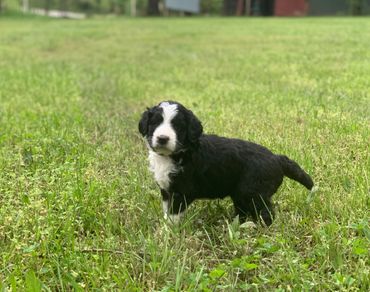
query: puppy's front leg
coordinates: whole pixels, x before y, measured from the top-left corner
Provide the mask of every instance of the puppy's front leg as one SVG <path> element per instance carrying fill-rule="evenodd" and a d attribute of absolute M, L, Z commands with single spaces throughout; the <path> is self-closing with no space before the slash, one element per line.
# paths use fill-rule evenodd
<path fill-rule="evenodd" d="M 183 216 L 186 209 L 188 203 L 184 195 L 183 195 L 179 193 L 170 193 L 164 190 L 161 190 L 162 198 L 162 206 L 164 213 L 164 217 L 167 221 L 168 218 L 171 223 L 178 224 Z"/>
<path fill-rule="evenodd" d="M 161 188 L 162 202 L 162 207 L 164 215 L 164 219 L 167 220 L 168 218 L 169 207 L 172 200 L 171 201 L 171 197 L 170 193 L 162 189 Z"/>
<path fill-rule="evenodd" d="M 176 224 L 177 225 L 180 221 L 184 214 L 187 207 L 187 201 L 184 195 L 183 195 L 179 193 L 173 193 L 172 195 L 171 193 L 171 198 L 169 207 L 168 212 L 168 217 L 172 223 Z"/>

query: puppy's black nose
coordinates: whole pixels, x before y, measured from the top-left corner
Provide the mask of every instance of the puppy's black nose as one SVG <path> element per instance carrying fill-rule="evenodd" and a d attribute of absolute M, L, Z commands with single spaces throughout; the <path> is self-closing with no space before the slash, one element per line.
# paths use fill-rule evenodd
<path fill-rule="evenodd" d="M 169 137 L 164 135 L 161 135 L 157 137 L 157 141 L 159 145 L 164 145 L 169 141 Z"/>

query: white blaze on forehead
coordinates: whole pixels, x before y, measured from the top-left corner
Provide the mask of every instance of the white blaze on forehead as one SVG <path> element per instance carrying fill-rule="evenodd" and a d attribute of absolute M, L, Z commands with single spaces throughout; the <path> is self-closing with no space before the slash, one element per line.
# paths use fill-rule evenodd
<path fill-rule="evenodd" d="M 173 119 L 177 112 L 178 111 L 177 106 L 176 104 L 171 104 L 167 102 L 163 102 L 159 105 L 163 110 L 163 114 L 164 122 L 169 122 Z"/>
<path fill-rule="evenodd" d="M 159 106 L 163 111 L 162 115 L 163 121 L 156 129 L 153 134 L 152 140 L 152 144 L 154 148 L 159 146 L 157 142 L 159 136 L 167 136 L 169 139 L 166 145 L 165 144 L 165 149 L 157 150 L 163 152 L 164 155 L 167 152 L 171 153 L 171 152 L 175 151 L 177 142 L 177 136 L 175 131 L 172 126 L 171 122 L 176 115 L 178 111 L 177 104 L 171 104 L 168 102 L 162 102 Z"/>

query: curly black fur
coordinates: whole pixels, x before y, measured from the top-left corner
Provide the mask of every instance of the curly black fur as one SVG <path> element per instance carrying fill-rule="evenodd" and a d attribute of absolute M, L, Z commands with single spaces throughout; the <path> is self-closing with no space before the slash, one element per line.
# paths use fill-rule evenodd
<path fill-rule="evenodd" d="M 234 204 L 236 213 L 243 222 L 249 214 L 256 222 L 261 217 L 267 226 L 273 222 L 274 214 L 271 198 L 278 189 L 285 176 L 297 181 L 308 189 L 312 189 L 313 182 L 309 175 L 294 161 L 285 156 L 274 154 L 265 147 L 251 142 L 204 134 L 201 123 L 193 113 L 177 102 L 169 102 L 177 105 L 177 113 L 171 122 L 173 128 L 178 138 L 176 150 L 168 156 L 176 170 L 169 174 L 169 185 L 167 189 L 161 188 L 162 199 L 172 207 L 168 209 L 169 214 L 175 214 L 182 213 L 194 200 L 206 198 L 211 199 L 222 198 L 230 196 Z M 150 140 L 156 127 L 162 119 L 150 120 L 157 112 L 161 113 L 161 109 L 157 106 L 145 111 L 139 124 L 139 129 L 142 135 Z"/>

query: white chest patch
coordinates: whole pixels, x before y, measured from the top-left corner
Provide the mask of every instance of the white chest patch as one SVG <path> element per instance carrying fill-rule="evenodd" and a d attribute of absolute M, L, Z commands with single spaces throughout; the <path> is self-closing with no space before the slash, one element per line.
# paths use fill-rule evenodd
<path fill-rule="evenodd" d="M 159 155 L 153 151 L 149 151 L 149 158 L 150 168 L 149 166 L 150 171 L 154 174 L 154 177 L 156 181 L 162 189 L 167 190 L 169 189 L 170 183 L 170 174 L 178 173 L 178 169 L 170 157 L 166 156 Z"/>

